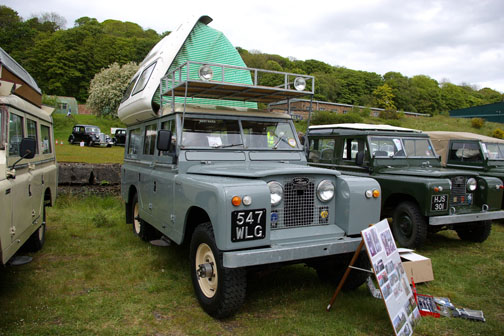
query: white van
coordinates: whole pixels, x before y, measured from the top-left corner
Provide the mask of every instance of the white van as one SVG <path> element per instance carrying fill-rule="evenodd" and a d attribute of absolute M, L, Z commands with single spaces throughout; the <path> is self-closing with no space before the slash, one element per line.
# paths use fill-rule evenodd
<path fill-rule="evenodd" d="M 57 190 L 57 168 L 54 148 L 53 125 L 51 114 L 53 109 L 44 109 L 41 103 L 42 99 L 41 92 L 33 78 L 13 59 L 0 47 L 0 212 L 0 257 L 2 264 L 6 264 L 24 244 L 30 251 L 36 251 L 42 248 L 45 240 L 45 207 L 54 204 Z"/>

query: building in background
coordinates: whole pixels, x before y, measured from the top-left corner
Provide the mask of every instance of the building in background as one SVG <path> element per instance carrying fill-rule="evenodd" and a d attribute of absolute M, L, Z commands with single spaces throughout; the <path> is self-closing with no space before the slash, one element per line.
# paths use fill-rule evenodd
<path fill-rule="evenodd" d="M 497 122 L 504 123 L 504 102 L 495 103 L 477 106 L 462 109 L 458 109 L 450 111 L 449 113 L 451 117 L 468 118 L 481 118 L 491 122 Z"/>
<path fill-rule="evenodd" d="M 310 100 L 306 99 L 292 99 L 289 101 L 282 101 L 268 105 L 270 110 L 279 112 L 288 111 L 292 114 L 294 118 L 300 120 L 307 119 L 308 117 L 310 105 Z M 313 101 L 312 110 L 315 111 L 331 111 L 340 114 L 346 114 L 355 109 L 363 110 L 369 108 L 371 116 L 378 117 L 380 112 L 385 110 L 381 108 L 360 106 L 322 101 Z M 402 112 L 405 116 L 412 117 L 428 117 L 431 115 L 412 112 Z"/>
<path fill-rule="evenodd" d="M 69 113 L 74 115 L 79 113 L 77 100 L 73 97 L 60 96 L 56 96 L 57 102 L 54 113 L 57 114 L 63 114 L 67 115 Z M 50 96 L 48 97 L 52 98 L 55 96 Z"/>

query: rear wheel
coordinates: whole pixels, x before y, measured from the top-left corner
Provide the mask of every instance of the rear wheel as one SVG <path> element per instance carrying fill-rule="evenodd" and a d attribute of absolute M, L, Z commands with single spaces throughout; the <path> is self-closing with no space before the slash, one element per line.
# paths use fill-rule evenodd
<path fill-rule="evenodd" d="M 28 240 L 27 239 L 26 245 L 29 251 L 34 252 L 41 250 L 45 242 L 46 220 L 46 213 L 45 206 L 43 206 L 42 217 L 42 222 L 38 229 L 34 232 L 32 234 Z"/>
<path fill-rule="evenodd" d="M 151 225 L 140 219 L 139 214 L 139 209 L 138 194 L 135 193 L 131 202 L 130 209 L 131 213 L 131 217 L 133 221 L 133 230 L 134 234 L 140 238 L 145 241 L 149 241 L 155 238 L 155 229 Z"/>
<path fill-rule="evenodd" d="M 335 256 L 329 260 L 310 265 L 316 270 L 318 276 L 322 281 L 331 283 L 332 285 L 337 286 L 342 278 L 354 254 L 345 254 L 341 255 Z M 343 290 L 348 291 L 357 289 L 364 283 L 369 275 L 369 273 L 355 269 L 351 269 L 349 274 L 342 288 Z M 358 257 L 353 266 L 368 270 L 371 268 L 366 252 L 361 252 Z"/>
<path fill-rule="evenodd" d="M 219 319 L 228 317 L 234 315 L 243 303 L 246 292 L 246 273 L 244 269 L 240 268 L 224 268 L 222 262 L 222 254 L 216 245 L 212 227 L 210 223 L 206 222 L 198 226 L 193 233 L 190 245 L 191 275 L 196 296 L 203 309 L 211 316 Z"/>
<path fill-rule="evenodd" d="M 401 247 L 416 248 L 424 244 L 427 237 L 427 223 L 425 218 L 416 204 L 412 202 L 407 201 L 399 204 L 394 211 L 392 226 L 392 230 L 394 237 Z"/>
<path fill-rule="evenodd" d="M 457 225 L 455 228 L 456 233 L 462 240 L 474 242 L 482 242 L 486 240 L 489 236 L 491 232 L 491 221 L 481 221 L 479 222 L 475 222 L 464 224 Z"/>

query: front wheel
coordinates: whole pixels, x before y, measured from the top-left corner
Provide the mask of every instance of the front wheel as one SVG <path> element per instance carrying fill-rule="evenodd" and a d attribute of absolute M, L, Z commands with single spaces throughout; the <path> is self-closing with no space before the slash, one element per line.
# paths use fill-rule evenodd
<path fill-rule="evenodd" d="M 193 285 L 197 299 L 202 307 L 210 316 L 220 319 L 234 315 L 242 304 L 244 300 L 246 292 L 246 273 L 244 269 L 240 268 L 225 268 L 222 264 L 222 254 L 216 245 L 212 227 L 210 223 L 208 222 L 199 225 L 193 233 L 190 246 L 191 274 Z"/>
<path fill-rule="evenodd" d="M 486 240 L 489 236 L 491 232 L 491 221 L 483 221 L 479 222 L 476 222 L 458 225 L 454 228 L 458 236 L 463 240 L 473 242 L 482 242 Z"/>
<path fill-rule="evenodd" d="M 73 135 L 70 135 L 68 141 L 70 144 L 74 144 L 75 143 L 75 139 Z"/>
<path fill-rule="evenodd" d="M 46 213 L 45 206 L 43 207 L 42 218 L 42 222 L 38 229 L 34 232 L 32 234 L 28 240 L 27 239 L 26 245 L 29 251 L 34 252 L 41 250 L 45 242 L 46 222 Z"/>
<path fill-rule="evenodd" d="M 392 230 L 394 237 L 400 246 L 408 248 L 417 248 L 425 243 L 427 236 L 427 223 L 425 218 L 416 204 L 412 202 L 407 201 L 399 204 L 394 211 L 392 226 Z"/>

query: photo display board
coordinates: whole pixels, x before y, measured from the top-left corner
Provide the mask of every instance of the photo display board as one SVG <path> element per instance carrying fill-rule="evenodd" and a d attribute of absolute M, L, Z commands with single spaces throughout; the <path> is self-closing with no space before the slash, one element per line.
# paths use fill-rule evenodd
<path fill-rule="evenodd" d="M 387 220 L 385 219 L 378 223 L 362 231 L 361 232 L 371 264 L 390 318 L 394 331 L 395 335 L 407 336 L 413 334 L 413 329 L 418 322 L 421 316 L 418 308 L 406 274 L 404 269 Z"/>

